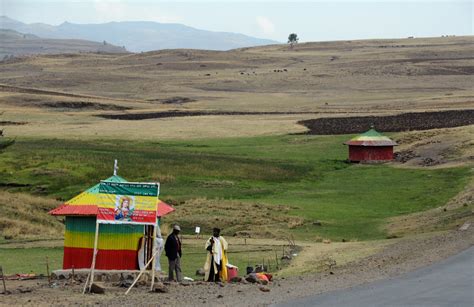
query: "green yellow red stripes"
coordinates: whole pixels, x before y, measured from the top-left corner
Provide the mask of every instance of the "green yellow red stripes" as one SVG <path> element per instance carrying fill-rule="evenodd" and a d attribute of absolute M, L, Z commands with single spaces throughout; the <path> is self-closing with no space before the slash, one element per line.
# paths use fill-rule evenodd
<path fill-rule="evenodd" d="M 138 247 L 138 240 L 143 236 L 144 230 L 144 225 L 125 225 L 101 224 L 99 228 L 98 250 L 132 250 L 136 251 Z M 94 244 L 95 230 L 95 217 L 66 217 L 66 228 L 64 246 L 72 248 L 93 248 Z"/>
<path fill-rule="evenodd" d="M 126 234 L 121 234 L 99 233 L 98 245 L 98 249 L 103 250 L 138 250 L 138 241 L 143 235 L 142 233 Z M 65 235 L 64 247 L 89 248 L 93 248 L 94 244 L 94 233 L 70 232 L 66 232 Z"/>
<path fill-rule="evenodd" d="M 137 251 L 127 250 L 99 250 L 97 255 L 95 268 L 99 270 L 134 270 L 138 269 Z M 93 249 L 64 247 L 63 269 L 69 269 L 74 268 L 78 269 L 91 267 L 92 261 Z"/>

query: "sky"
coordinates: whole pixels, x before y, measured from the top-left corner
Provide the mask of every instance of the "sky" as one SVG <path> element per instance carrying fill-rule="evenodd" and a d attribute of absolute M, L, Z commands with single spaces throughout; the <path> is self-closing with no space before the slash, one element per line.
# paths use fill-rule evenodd
<path fill-rule="evenodd" d="M 168 0 L 68 0 L 59 1 L 45 0 L 0 0 L 0 14 L 27 23 L 41 22 L 56 25 L 66 21 L 74 23 L 101 23 L 113 21 L 152 21 L 168 23 L 179 23 L 205 30 L 241 33 L 255 37 L 271 39 L 282 42 L 286 41 L 290 33 L 297 33 L 301 42 L 377 38 L 401 38 L 410 36 L 421 37 L 448 35 L 474 35 L 474 0 L 420 0 L 416 1 L 402 0 L 395 1 L 383 0 L 334 0 L 330 1 L 306 0 L 293 1 L 283 0 L 240 1 L 236 0 L 205 1 L 199 0 L 176 1 Z"/>

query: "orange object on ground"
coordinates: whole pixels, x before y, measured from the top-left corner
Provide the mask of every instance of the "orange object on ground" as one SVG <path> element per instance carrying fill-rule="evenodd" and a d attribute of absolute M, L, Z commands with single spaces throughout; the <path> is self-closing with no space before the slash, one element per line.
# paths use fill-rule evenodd
<path fill-rule="evenodd" d="M 256 273 L 256 276 L 258 280 L 264 280 L 268 282 L 269 280 L 269 279 L 266 275 L 265 273 Z"/>
<path fill-rule="evenodd" d="M 227 278 L 229 282 L 232 278 L 239 276 L 238 275 L 238 268 L 236 267 L 229 268 L 228 266 L 227 270 L 228 278 Z"/>

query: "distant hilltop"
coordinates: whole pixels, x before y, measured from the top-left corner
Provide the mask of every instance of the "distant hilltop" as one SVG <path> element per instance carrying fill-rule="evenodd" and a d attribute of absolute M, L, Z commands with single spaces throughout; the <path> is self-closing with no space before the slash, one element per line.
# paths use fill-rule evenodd
<path fill-rule="evenodd" d="M 6 16 L 0 16 L 0 29 L 10 29 L 25 34 L 35 35 L 42 38 L 59 39 L 78 39 L 99 42 L 106 42 L 118 46 L 125 47 L 128 51 L 137 52 L 166 49 L 177 49 L 181 48 L 188 49 L 227 50 L 238 48 L 275 44 L 280 42 L 252 37 L 236 33 L 206 31 L 179 24 L 138 21 L 112 22 L 100 24 L 76 24 L 65 22 L 57 26 L 41 23 L 27 24 L 10 18 Z"/>

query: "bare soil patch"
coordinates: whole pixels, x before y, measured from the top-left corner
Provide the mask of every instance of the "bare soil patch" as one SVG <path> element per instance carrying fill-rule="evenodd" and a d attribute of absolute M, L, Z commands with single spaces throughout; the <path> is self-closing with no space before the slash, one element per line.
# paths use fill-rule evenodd
<path fill-rule="evenodd" d="M 444 128 L 465 126 L 474 124 L 474 109 L 466 110 L 455 110 L 436 112 L 427 112 L 405 113 L 397 115 L 387 116 L 372 116 L 350 117 L 324 118 L 313 119 L 300 121 L 299 123 L 307 127 L 310 130 L 306 134 L 321 135 L 342 134 L 359 133 L 367 130 L 371 125 L 375 125 L 377 130 L 391 132 L 395 132 L 417 130 L 426 130 L 438 128 Z"/>

